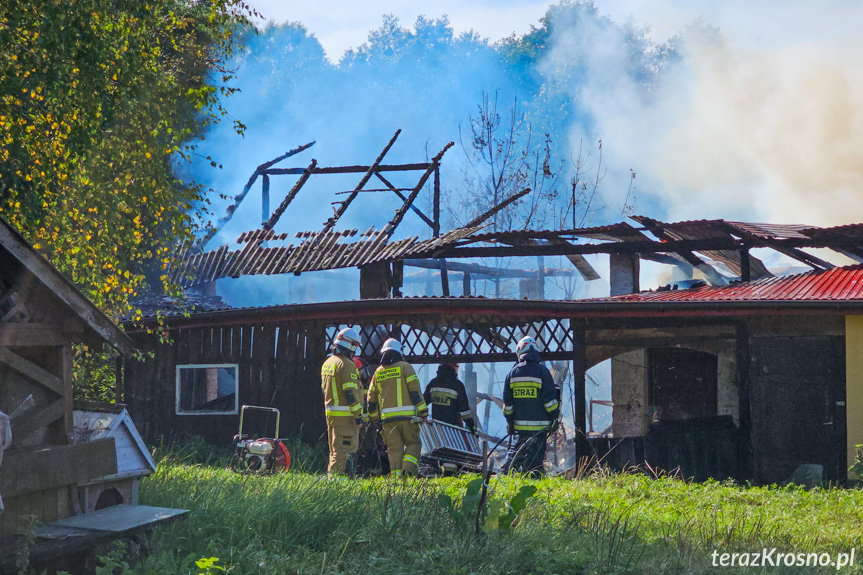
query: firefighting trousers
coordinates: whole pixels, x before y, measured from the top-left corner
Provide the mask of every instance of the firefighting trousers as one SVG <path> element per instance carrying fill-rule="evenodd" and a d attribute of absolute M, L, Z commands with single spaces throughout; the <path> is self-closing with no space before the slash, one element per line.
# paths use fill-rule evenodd
<path fill-rule="evenodd" d="M 346 475 L 351 476 L 355 473 L 353 468 L 355 456 L 358 448 L 358 429 L 351 418 L 350 423 L 336 426 L 328 425 L 329 460 L 328 467 L 328 475 L 332 476 L 337 475 Z"/>
<path fill-rule="evenodd" d="M 416 475 L 421 451 L 421 441 L 419 435 L 419 427 L 417 423 L 413 423 L 408 420 L 385 423 L 382 426 L 382 436 L 387 446 L 391 474 L 395 476 L 408 475 Z"/>
<path fill-rule="evenodd" d="M 544 473 L 544 461 L 546 454 L 546 446 L 548 433 L 545 429 L 538 432 L 521 432 L 516 443 L 511 449 L 503 469 L 505 473 L 511 472 L 525 473 L 534 478 L 542 477 Z"/>

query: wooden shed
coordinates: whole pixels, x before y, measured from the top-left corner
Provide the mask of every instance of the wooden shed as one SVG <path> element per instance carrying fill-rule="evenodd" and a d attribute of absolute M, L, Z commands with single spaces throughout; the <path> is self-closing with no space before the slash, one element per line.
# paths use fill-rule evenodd
<path fill-rule="evenodd" d="M 118 472 L 115 439 L 110 437 L 79 443 L 73 442 L 72 345 L 82 343 L 92 346 L 111 345 L 127 356 L 134 352 L 133 344 L 118 327 L 84 296 L 7 223 L 0 218 L 0 411 L 10 416 L 11 440 L 0 467 L 0 492 L 5 510 L 0 516 L 0 540 L 31 529 L 33 522 L 44 524 L 71 516 L 76 512 L 77 486 Z"/>
<path fill-rule="evenodd" d="M 74 422 L 73 430 L 75 443 L 84 443 L 112 437 L 115 442 L 117 465 L 117 473 L 94 478 L 79 486 L 78 495 L 80 508 L 85 513 L 120 504 L 138 505 L 138 486 L 139 480 L 155 471 L 155 464 L 126 408 L 121 405 L 92 403 L 80 405 L 77 401 L 73 412 Z"/>

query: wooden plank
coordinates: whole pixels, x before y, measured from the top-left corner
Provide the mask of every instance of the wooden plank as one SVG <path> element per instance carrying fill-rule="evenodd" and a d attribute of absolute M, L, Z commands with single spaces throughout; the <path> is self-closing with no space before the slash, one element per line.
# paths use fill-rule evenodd
<path fill-rule="evenodd" d="M 95 511 L 59 520 L 53 523 L 54 526 L 120 533 L 143 527 L 154 527 L 161 524 L 172 521 L 188 513 L 188 510 L 147 506 L 140 505 L 121 504 Z"/>
<path fill-rule="evenodd" d="M 37 540 L 30 550 L 31 567 L 56 566 L 58 558 L 65 557 L 117 539 L 121 535 L 129 535 L 150 530 L 183 518 L 188 514 L 188 510 L 160 508 L 136 505 L 120 505 L 76 516 L 87 519 L 99 525 L 111 521 L 116 522 L 115 529 L 99 529 L 76 527 L 61 524 L 63 520 L 39 527 L 36 532 Z M 0 572 L 17 572 L 15 565 L 17 546 L 9 546 L 9 548 L 0 548 Z"/>
<path fill-rule="evenodd" d="M 77 288 L 26 242 L 26 240 L 5 222 L 0 221 L 0 244 L 31 273 L 72 311 L 77 315 L 99 336 L 126 355 L 131 356 L 135 351 L 130 339 L 106 316 L 91 302 L 79 292 Z"/>
<path fill-rule="evenodd" d="M 60 326 L 42 323 L 33 324 L 0 323 L 0 347 L 24 347 L 47 346 L 61 346 L 70 343 L 70 339 L 62 334 Z"/>
<path fill-rule="evenodd" d="M 73 352 L 71 344 L 62 347 L 61 357 L 63 378 L 62 380 L 65 404 L 64 407 L 64 435 L 65 443 L 71 443 L 73 435 Z"/>
<path fill-rule="evenodd" d="M 67 405 L 65 398 L 61 398 L 39 408 L 28 410 L 12 421 L 11 425 L 14 439 L 19 443 L 30 436 L 34 432 L 47 426 L 64 417 Z M 4 464 L 4 473 L 6 468 Z"/>
<path fill-rule="evenodd" d="M 28 360 L 18 355 L 7 349 L 0 348 L 0 362 L 7 365 L 26 377 L 31 380 L 44 386 L 60 396 L 64 395 L 62 380 Z"/>
<path fill-rule="evenodd" d="M 12 498 L 26 493 L 86 482 L 94 478 L 117 473 L 117 464 L 115 442 L 112 437 L 91 442 L 42 449 L 34 451 L 26 450 L 13 450 L 6 453 L 3 462 L 3 471 L 0 475 L 0 493 L 5 498 Z"/>

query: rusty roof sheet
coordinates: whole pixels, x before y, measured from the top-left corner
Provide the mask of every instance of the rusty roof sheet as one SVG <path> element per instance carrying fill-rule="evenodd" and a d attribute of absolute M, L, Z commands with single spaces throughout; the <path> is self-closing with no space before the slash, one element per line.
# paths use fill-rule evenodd
<path fill-rule="evenodd" d="M 808 230 L 814 230 L 821 229 L 813 226 L 797 224 L 777 224 L 751 223 L 731 221 L 727 221 L 726 224 L 743 232 L 765 239 L 800 239 L 805 240 L 811 238 L 805 232 Z"/>
<path fill-rule="evenodd" d="M 689 289 L 654 291 L 592 299 L 586 301 L 627 302 L 685 302 L 802 301 L 842 301 L 863 300 L 863 264 L 781 277 L 766 278 L 750 282 L 729 284 L 724 286 L 712 287 L 707 286 Z"/>
<path fill-rule="evenodd" d="M 727 239 L 733 241 L 733 236 L 729 233 L 724 220 L 699 220 L 665 223 L 643 216 L 633 216 L 633 219 L 651 230 L 659 230 L 673 240 L 680 240 Z M 707 250 L 699 252 L 712 259 L 724 263 L 735 275 L 742 276 L 742 264 L 739 250 Z M 750 255 L 750 268 L 752 277 L 759 278 L 772 276 L 763 263 L 757 258 Z"/>
<path fill-rule="evenodd" d="M 297 235 L 304 239 L 297 246 L 265 247 L 260 243 L 264 239 L 246 238 L 245 246 L 237 251 L 229 251 L 226 245 L 214 251 L 191 255 L 184 259 L 172 274 L 172 279 L 184 288 L 226 277 L 237 277 L 245 275 L 267 275 L 315 271 L 363 266 L 373 263 L 416 257 L 450 245 L 476 232 L 479 227 L 453 229 L 439 237 L 420 241 L 415 237 L 389 242 L 389 233 L 385 230 L 375 232 L 371 230 L 363 234 L 360 241 L 345 244 L 338 241 L 343 237 L 350 237 L 356 235 L 356 230 L 310 234 L 306 232 Z"/>
<path fill-rule="evenodd" d="M 470 235 L 469 241 L 475 242 L 492 242 L 509 243 L 530 240 L 546 240 L 569 239 L 578 237 L 603 241 L 623 242 L 628 241 L 651 241 L 648 237 L 627 222 L 620 222 L 614 224 L 596 227 L 561 230 L 511 230 Z"/>

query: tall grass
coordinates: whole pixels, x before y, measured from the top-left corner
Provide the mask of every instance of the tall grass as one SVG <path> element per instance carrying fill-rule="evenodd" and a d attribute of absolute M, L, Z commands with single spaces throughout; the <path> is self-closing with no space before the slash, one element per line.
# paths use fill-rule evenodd
<path fill-rule="evenodd" d="M 490 506 L 504 506 L 526 482 L 538 486 L 537 495 L 529 500 L 513 530 L 475 533 L 472 512 L 462 501 L 469 477 L 405 481 L 389 479 L 331 481 L 321 474 L 299 471 L 267 477 L 241 476 L 224 469 L 223 464 L 202 463 L 176 449 L 164 451 L 156 473 L 141 484 L 141 503 L 190 509 L 189 518 L 157 531 L 152 555 L 126 573 L 199 573 L 194 558 L 219 557 L 219 564 L 235 574 L 332 573 L 362 574 L 399 573 L 728 573 L 711 565 L 712 550 L 746 552 L 774 546 L 793 552 L 846 552 L 863 544 L 863 495 L 859 490 L 739 487 L 730 483 L 693 484 L 669 477 L 652 478 L 635 474 L 596 473 L 578 480 L 550 479 L 492 478 Z M 744 572 L 812 573 L 818 570 L 777 567 Z"/>

